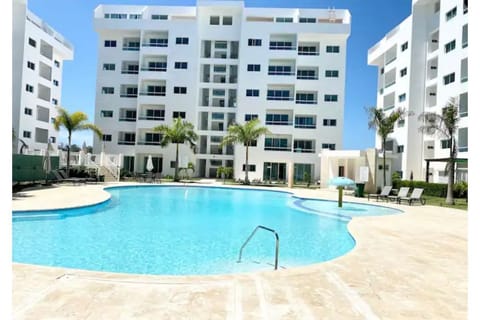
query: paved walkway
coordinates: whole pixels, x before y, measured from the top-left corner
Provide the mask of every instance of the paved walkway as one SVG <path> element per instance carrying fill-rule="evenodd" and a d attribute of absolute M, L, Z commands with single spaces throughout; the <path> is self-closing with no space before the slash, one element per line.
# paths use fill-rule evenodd
<path fill-rule="evenodd" d="M 13 263 L 13 314 L 16 319 L 268 319 L 467 319 L 467 212 L 430 206 L 391 205 L 401 209 L 406 212 L 398 215 L 354 218 L 349 224 L 349 229 L 356 241 L 356 247 L 346 255 L 324 263 L 285 270 L 215 276 L 156 276 L 107 273 Z M 68 207 L 108 200 L 108 193 L 102 190 L 102 185 L 64 186 L 41 190 L 26 191 L 12 201 L 14 210 L 49 208 L 53 206 Z M 336 192 L 321 190 L 290 189 L 299 196 L 336 199 Z M 345 201 L 368 202 L 365 200 L 346 196 Z"/>

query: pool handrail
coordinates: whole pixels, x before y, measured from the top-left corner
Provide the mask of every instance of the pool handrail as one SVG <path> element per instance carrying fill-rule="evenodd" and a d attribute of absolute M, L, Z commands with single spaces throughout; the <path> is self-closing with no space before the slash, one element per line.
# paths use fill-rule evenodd
<path fill-rule="evenodd" d="M 274 270 L 278 270 L 278 265 L 279 245 L 279 237 L 276 231 L 270 228 L 260 225 L 258 225 L 253 231 L 243 244 L 241 248 L 239 253 L 239 257 L 237 263 L 241 263 L 242 253 L 244 248 L 251 239 L 254 236 L 258 229 L 263 229 L 272 232 L 275 236 L 276 240 L 275 255 L 275 259 Z"/>

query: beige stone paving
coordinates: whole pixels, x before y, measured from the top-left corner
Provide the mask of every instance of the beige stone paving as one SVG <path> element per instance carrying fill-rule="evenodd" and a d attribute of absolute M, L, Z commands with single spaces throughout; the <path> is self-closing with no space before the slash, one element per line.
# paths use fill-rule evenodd
<path fill-rule="evenodd" d="M 15 319 L 395 319 L 467 319 L 467 215 L 465 211 L 428 206 L 388 205 L 406 211 L 398 215 L 354 218 L 349 224 L 349 229 L 356 241 L 355 249 L 345 255 L 328 262 L 285 270 L 214 276 L 156 276 L 107 273 L 13 263 L 13 314 Z M 23 196 L 12 201 L 14 210 L 45 209 L 55 206 L 68 207 L 103 201 L 108 198 L 108 193 L 102 190 L 102 185 L 63 186 L 50 189 L 26 191 Z M 292 189 L 294 193 L 306 197 L 320 197 L 326 199 L 336 199 L 336 193 L 329 190 Z M 345 201 L 367 202 L 366 200 L 345 196 Z"/>

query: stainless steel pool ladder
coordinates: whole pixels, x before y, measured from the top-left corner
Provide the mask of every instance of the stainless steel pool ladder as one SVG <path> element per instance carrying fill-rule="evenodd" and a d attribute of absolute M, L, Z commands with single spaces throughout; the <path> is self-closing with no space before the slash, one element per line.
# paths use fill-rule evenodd
<path fill-rule="evenodd" d="M 275 256 L 275 260 L 274 269 L 277 270 L 278 268 L 278 264 L 279 244 L 279 237 L 276 231 L 270 228 L 260 225 L 258 225 L 253 231 L 243 244 L 240 250 L 238 259 L 237 263 L 241 263 L 242 253 L 244 248 L 251 239 L 254 236 L 258 229 L 263 229 L 269 231 L 273 233 L 276 239 Z"/>

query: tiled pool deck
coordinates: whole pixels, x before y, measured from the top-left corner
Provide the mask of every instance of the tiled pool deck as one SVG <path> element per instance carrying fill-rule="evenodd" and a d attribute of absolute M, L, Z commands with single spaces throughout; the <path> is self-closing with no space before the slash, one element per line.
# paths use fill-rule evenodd
<path fill-rule="evenodd" d="M 345 255 L 329 262 L 285 270 L 214 276 L 158 276 L 119 274 L 50 267 L 13 263 L 13 317 L 17 319 L 271 319 L 467 319 L 467 211 L 429 206 L 387 205 L 406 211 L 398 215 L 354 218 L 349 224 L 349 229 L 356 241 L 355 249 Z M 71 186 L 64 185 L 49 189 L 26 191 L 12 201 L 14 210 L 44 209 L 75 206 L 99 202 L 108 198 L 108 193 L 102 190 L 104 185 Z M 336 199 L 337 194 L 331 190 L 285 189 L 303 197 Z M 343 201 L 367 202 L 367 200 L 346 196 Z"/>

